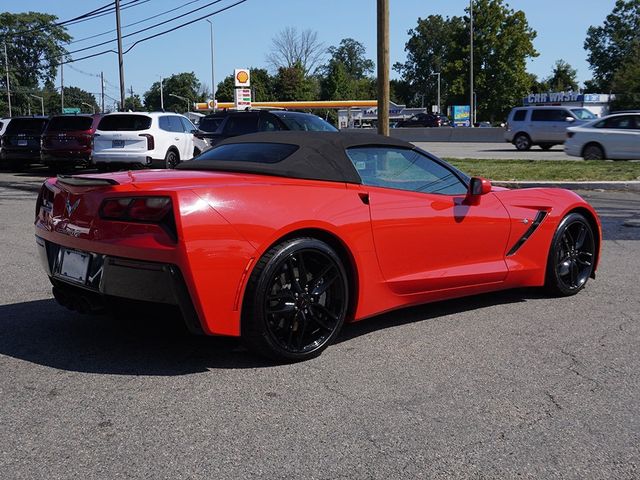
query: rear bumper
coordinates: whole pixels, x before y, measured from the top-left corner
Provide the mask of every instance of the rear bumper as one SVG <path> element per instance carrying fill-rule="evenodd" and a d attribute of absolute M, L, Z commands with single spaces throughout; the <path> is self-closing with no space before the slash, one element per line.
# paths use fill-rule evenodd
<path fill-rule="evenodd" d="M 570 139 L 565 142 L 564 146 L 564 150 L 565 154 L 572 156 L 581 157 L 582 155 L 582 150 L 581 152 L 582 145 L 581 145 L 576 142 L 570 140 Z"/>
<path fill-rule="evenodd" d="M 46 150 L 42 149 L 40 155 L 41 161 L 46 164 L 69 163 L 73 163 L 88 162 L 91 157 L 91 149 L 85 150 L 80 149 L 78 150 Z"/>
<path fill-rule="evenodd" d="M 101 303 L 107 304 L 109 297 L 178 306 L 187 327 L 192 333 L 203 334 L 201 322 L 191 299 L 182 273 L 176 265 L 128 259 L 90 252 L 86 252 L 90 257 L 85 281 L 80 282 L 64 277 L 61 273 L 65 248 L 36 235 L 36 243 L 40 261 L 54 287 L 56 299 L 64 298 L 87 301 L 91 304 Z"/>
<path fill-rule="evenodd" d="M 139 152 L 94 152 L 92 159 L 94 164 L 101 163 L 120 163 L 133 164 L 150 165 L 154 161 L 150 155 L 151 151 L 141 151 Z"/>
<path fill-rule="evenodd" d="M 1 154 L 2 159 L 9 161 L 14 160 L 27 161 L 31 162 L 40 160 L 40 148 L 19 148 L 19 149 L 8 147 L 3 147 Z"/>

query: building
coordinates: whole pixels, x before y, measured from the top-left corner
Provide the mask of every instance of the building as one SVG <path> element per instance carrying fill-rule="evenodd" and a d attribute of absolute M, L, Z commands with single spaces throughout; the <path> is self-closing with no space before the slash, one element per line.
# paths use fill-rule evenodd
<path fill-rule="evenodd" d="M 603 116 L 609 113 L 609 103 L 615 98 L 614 95 L 604 94 L 585 94 L 571 91 L 569 92 L 554 92 L 530 94 L 523 99 L 523 106 L 555 106 L 582 107 L 587 109 L 599 116 Z"/>

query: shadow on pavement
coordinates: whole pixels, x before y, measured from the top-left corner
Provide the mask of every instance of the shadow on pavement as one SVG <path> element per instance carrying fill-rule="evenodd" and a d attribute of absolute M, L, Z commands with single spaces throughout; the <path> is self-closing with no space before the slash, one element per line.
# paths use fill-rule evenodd
<path fill-rule="evenodd" d="M 105 374 L 176 376 L 206 371 L 210 369 L 233 369 L 274 367 L 276 363 L 253 355 L 241 346 L 239 339 L 234 338 L 193 336 L 186 331 L 178 317 L 166 315 L 149 314 L 140 316 L 90 316 L 68 311 L 57 305 L 54 300 L 40 300 L 0 306 L 0 354 L 61 370 Z M 538 298 L 539 292 L 531 290 L 516 290 L 403 309 L 345 326 L 337 344 L 372 332 L 493 305 L 525 301 L 531 298 Z"/>

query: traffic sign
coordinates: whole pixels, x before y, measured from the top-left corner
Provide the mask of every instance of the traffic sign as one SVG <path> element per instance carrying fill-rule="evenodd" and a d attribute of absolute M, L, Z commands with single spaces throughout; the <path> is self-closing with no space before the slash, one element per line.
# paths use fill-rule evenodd
<path fill-rule="evenodd" d="M 66 107 L 62 109 L 62 113 L 65 114 L 77 114 L 81 113 L 81 109 L 80 108 L 72 107 Z"/>

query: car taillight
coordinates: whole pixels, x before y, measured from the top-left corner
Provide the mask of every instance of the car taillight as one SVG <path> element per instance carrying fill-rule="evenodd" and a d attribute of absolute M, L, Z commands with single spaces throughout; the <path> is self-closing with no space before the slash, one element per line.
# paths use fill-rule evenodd
<path fill-rule="evenodd" d="M 161 223 L 172 210 L 172 203 L 170 197 L 122 197 L 116 198 L 105 199 L 100 208 L 100 214 L 101 218 L 109 220 L 142 222 L 147 223 Z"/>
<path fill-rule="evenodd" d="M 147 150 L 153 150 L 155 149 L 155 145 L 154 138 L 152 135 L 148 134 L 141 134 L 138 136 L 145 137 L 147 140 Z"/>
<path fill-rule="evenodd" d="M 573 137 L 575 132 L 567 131 L 567 138 L 571 138 Z"/>

